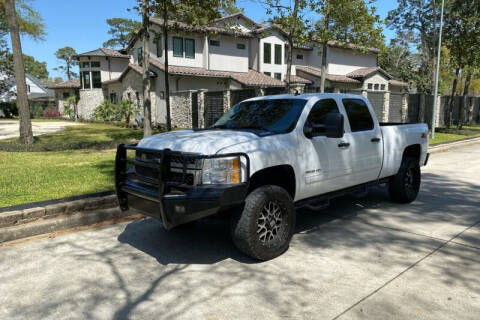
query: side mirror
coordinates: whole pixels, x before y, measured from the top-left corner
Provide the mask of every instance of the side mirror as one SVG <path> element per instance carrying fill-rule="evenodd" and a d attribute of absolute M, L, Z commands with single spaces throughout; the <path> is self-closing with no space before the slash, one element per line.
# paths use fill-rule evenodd
<path fill-rule="evenodd" d="M 327 114 L 325 120 L 325 134 L 327 138 L 342 138 L 344 134 L 344 117 L 342 114 L 338 113 L 334 113 L 330 114 Z"/>
<path fill-rule="evenodd" d="M 305 137 L 308 137 L 306 138 L 311 139 L 313 137 L 314 129 L 311 123 L 307 121 L 305 124 L 303 129 Z"/>

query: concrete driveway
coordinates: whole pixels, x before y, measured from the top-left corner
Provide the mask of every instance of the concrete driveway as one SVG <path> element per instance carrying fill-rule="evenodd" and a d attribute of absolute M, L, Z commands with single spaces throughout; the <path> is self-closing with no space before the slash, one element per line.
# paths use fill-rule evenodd
<path fill-rule="evenodd" d="M 221 221 L 204 221 L 189 229 L 164 231 L 156 221 L 148 219 L 13 245 L 0 247 L 0 319 L 56 319 L 79 318 L 112 319 L 425 319 L 480 319 L 480 148 L 479 144 L 432 155 L 428 166 L 423 172 L 422 190 L 418 200 L 410 205 L 390 204 L 384 188 L 373 188 L 367 198 L 359 200 L 347 197 L 334 201 L 329 209 L 318 212 L 299 212 L 297 232 L 287 253 L 272 261 L 259 263 L 243 256 L 233 246 L 229 238 L 228 225 Z"/>
<path fill-rule="evenodd" d="M 33 135 L 36 136 L 44 134 L 51 133 L 61 130 L 68 126 L 83 125 L 82 123 L 71 122 L 67 121 L 46 121 L 44 122 L 32 122 L 32 127 Z M 19 137 L 19 121 L 5 121 L 1 120 L 0 123 L 0 140 L 12 138 Z"/>

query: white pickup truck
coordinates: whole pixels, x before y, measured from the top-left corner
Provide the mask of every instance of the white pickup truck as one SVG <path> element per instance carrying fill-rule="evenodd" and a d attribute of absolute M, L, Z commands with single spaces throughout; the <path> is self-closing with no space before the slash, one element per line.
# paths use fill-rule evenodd
<path fill-rule="evenodd" d="M 420 168 L 428 162 L 428 127 L 424 124 L 379 123 L 368 100 L 360 95 L 336 94 L 291 94 L 252 98 L 235 105 L 210 128 L 168 132 L 142 139 L 137 145 L 119 145 L 116 158 L 116 188 L 121 210 L 133 209 L 161 220 L 166 229 L 215 214 L 230 214 L 232 238 L 236 246 L 247 255 L 262 260 L 272 259 L 286 251 L 295 229 L 296 214 L 295 209 L 304 206 L 319 208 L 328 203 L 329 199 L 348 193 L 363 192 L 368 186 L 386 183 L 392 201 L 410 204 L 418 195 L 421 179 Z"/>

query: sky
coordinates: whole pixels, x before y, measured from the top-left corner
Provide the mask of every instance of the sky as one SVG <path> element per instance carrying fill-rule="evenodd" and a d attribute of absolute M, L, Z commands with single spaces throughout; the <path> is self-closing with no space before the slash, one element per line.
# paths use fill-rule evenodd
<path fill-rule="evenodd" d="M 102 47 L 102 43 L 109 39 L 108 30 L 106 19 L 114 17 L 130 18 L 140 20 L 135 10 L 127 11 L 136 4 L 136 0 L 34 0 L 32 3 L 35 10 L 37 10 L 43 18 L 46 26 L 46 32 L 45 41 L 35 41 L 27 37 L 22 37 L 22 47 L 24 53 L 33 56 L 39 61 L 45 61 L 51 77 L 66 76 L 52 69 L 61 64 L 56 58 L 54 54 L 57 49 L 67 46 L 71 46 L 79 53 L 90 51 Z M 256 1 L 252 0 L 237 0 L 237 6 L 245 9 L 245 14 L 256 21 L 267 20 L 265 8 Z M 397 2 L 393 0 L 378 0 L 374 3 L 381 18 L 385 18 L 389 10 L 396 8 Z M 385 28 L 384 33 L 388 41 L 393 35 L 392 31 Z"/>

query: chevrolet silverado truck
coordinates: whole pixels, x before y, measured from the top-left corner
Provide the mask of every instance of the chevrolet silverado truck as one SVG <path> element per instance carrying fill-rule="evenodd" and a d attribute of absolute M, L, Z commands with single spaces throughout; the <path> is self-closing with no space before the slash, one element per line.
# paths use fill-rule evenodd
<path fill-rule="evenodd" d="M 235 105 L 212 126 L 205 129 L 182 130 L 159 134 L 142 139 L 137 145 L 118 145 L 115 164 L 116 192 L 121 210 L 132 209 L 161 220 L 164 228 L 169 229 L 201 218 L 222 213 L 231 215 L 231 234 L 235 246 L 248 255 L 260 260 L 272 259 L 286 251 L 295 229 L 296 211 L 299 207 L 322 208 L 332 198 L 351 193 L 364 193 L 367 187 L 386 183 L 391 200 L 401 203 L 411 203 L 418 195 L 421 179 L 420 167 L 428 162 L 428 127 L 424 124 L 379 123 L 370 102 L 362 96 L 343 94 L 289 94 L 252 98 Z"/>

